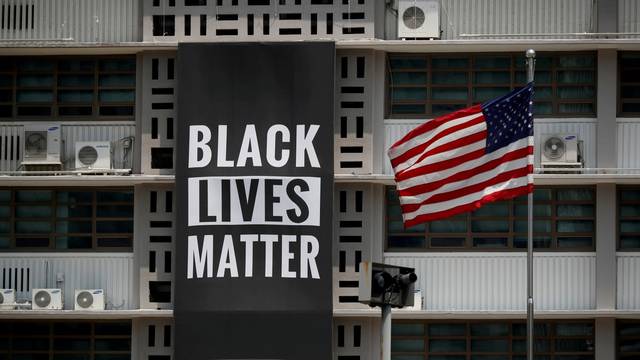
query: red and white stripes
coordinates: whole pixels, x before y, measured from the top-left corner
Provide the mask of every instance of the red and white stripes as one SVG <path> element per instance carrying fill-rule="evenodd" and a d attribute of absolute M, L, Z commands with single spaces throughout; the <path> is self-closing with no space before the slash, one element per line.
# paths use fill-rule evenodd
<path fill-rule="evenodd" d="M 428 121 L 410 132 L 389 149 L 388 154 L 395 173 L 396 182 L 406 228 L 424 222 L 448 217 L 459 213 L 473 210 L 487 202 L 515 197 L 532 191 L 533 153 L 533 136 L 522 138 L 487 154 L 487 126 L 480 104 L 445 116 Z"/>

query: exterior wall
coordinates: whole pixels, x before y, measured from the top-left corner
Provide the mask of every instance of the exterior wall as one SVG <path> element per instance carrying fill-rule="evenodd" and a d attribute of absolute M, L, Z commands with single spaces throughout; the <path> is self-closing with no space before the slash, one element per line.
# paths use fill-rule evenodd
<path fill-rule="evenodd" d="M 487 0 L 479 1 L 457 0 L 443 0 L 441 14 L 441 24 L 444 39 L 454 39 L 461 38 L 459 34 L 521 34 L 590 32 L 594 30 L 592 0 L 571 0 L 565 1 L 543 0 Z"/>
<path fill-rule="evenodd" d="M 75 143 L 79 141 L 110 141 L 112 148 L 112 166 L 116 169 L 132 169 L 134 160 L 136 156 L 135 147 L 135 127 L 134 122 L 103 122 L 97 123 L 67 122 L 61 124 L 61 159 L 64 170 L 75 170 Z M 0 123 L 0 138 L 5 147 L 0 147 L 0 171 L 13 171 L 20 170 L 24 140 L 24 125 L 35 123 L 33 122 Z M 126 148 L 124 140 L 134 140 L 130 148 Z"/>
<path fill-rule="evenodd" d="M 424 309 L 432 311 L 491 311 L 526 310 L 526 253 L 493 253 L 423 253 L 414 255 L 385 253 L 385 262 L 397 265 L 414 267 L 419 278 L 416 288 L 421 290 L 424 297 Z M 536 310 L 583 310 L 595 308 L 595 255 L 591 253 L 537 253 L 535 257 L 534 292 L 536 296 Z"/>
<path fill-rule="evenodd" d="M 362 318 L 336 318 L 334 321 L 334 349 L 333 360 L 380 360 L 380 355 L 379 343 L 380 335 L 379 329 L 380 324 L 378 319 Z"/>
<path fill-rule="evenodd" d="M 334 309 L 365 309 L 369 307 L 357 302 L 358 295 L 359 263 L 363 261 L 381 261 L 381 236 L 384 224 L 376 221 L 380 216 L 381 209 L 377 204 L 376 199 L 379 199 L 383 191 L 382 187 L 365 184 L 341 184 L 336 186 L 334 194 L 334 232 L 333 257 L 333 299 Z"/>
<path fill-rule="evenodd" d="M 626 118 L 618 118 L 617 125 L 617 137 L 618 141 L 617 146 L 617 167 L 625 169 L 640 169 L 640 142 L 637 141 L 640 137 L 640 119 Z"/>
<path fill-rule="evenodd" d="M 138 56 L 138 82 L 137 86 L 138 92 L 137 96 L 138 102 L 137 111 L 138 137 L 141 148 L 141 173 L 154 175 L 161 174 L 174 174 L 175 162 L 168 168 L 156 168 L 153 164 L 153 150 L 160 148 L 169 148 L 175 159 L 175 143 L 177 123 L 177 81 L 175 72 L 177 68 L 175 52 L 165 52 L 163 53 L 144 53 Z M 157 138 L 153 137 L 152 131 L 153 121 L 157 121 Z M 157 89 L 163 90 L 159 95 Z M 157 67 L 154 72 L 154 62 Z M 172 129 L 168 129 L 172 122 Z M 174 134 L 169 137 L 169 133 Z"/>
<path fill-rule="evenodd" d="M 380 0 L 335 0 L 329 5 L 311 5 L 311 0 L 271 2 L 269 6 L 249 6 L 247 0 L 238 0 L 237 6 L 230 0 L 209 0 L 207 6 L 184 7 L 184 1 L 159 0 L 159 7 L 149 0 L 0 0 L 0 5 L 24 10 L 21 16 L 25 29 L 13 29 L 13 13 L 4 12 L 5 27 L 0 28 L 0 40 L 49 40 L 49 46 L 77 42 L 163 42 L 168 45 L 180 41 L 250 41 L 328 39 L 396 38 L 397 16 Z M 381 261 L 415 267 L 419 277 L 418 287 L 425 298 L 423 310 L 456 312 L 473 311 L 523 311 L 525 307 L 525 256 L 522 252 L 458 253 L 384 253 L 385 223 L 384 186 L 356 181 L 334 185 L 333 287 L 335 360 L 379 359 L 379 319 L 352 314 L 369 308 L 356 302 L 360 260 Z M 173 195 L 173 185 L 144 184 L 135 186 L 134 253 L 119 254 L 107 253 L 0 253 L 0 272 L 2 283 L 20 282 L 19 298 L 27 299 L 33 287 L 55 287 L 57 273 L 65 273 L 65 301 L 67 310 L 73 307 L 73 289 L 104 287 L 111 309 L 173 309 L 173 291 L 167 301 L 152 301 L 152 283 L 161 282 L 173 289 L 175 213 L 166 203 Z M 596 253 L 537 252 L 535 280 L 536 309 L 572 311 L 597 310 L 640 311 L 640 253 L 615 252 L 615 184 L 598 185 Z M 336 55 L 335 130 L 335 172 L 340 175 L 392 174 L 385 153 L 393 142 L 423 121 L 384 119 L 386 54 L 378 50 L 338 50 Z M 442 40 L 466 39 L 460 34 L 538 34 L 607 31 L 601 24 L 626 32 L 640 32 L 640 3 L 635 0 L 617 0 L 618 22 L 597 19 L 593 0 L 441 0 Z M 175 166 L 161 169 L 153 166 L 153 149 L 168 148 L 175 154 L 177 74 L 170 71 L 171 65 L 177 70 L 176 51 L 140 51 L 138 57 L 136 122 L 62 122 L 65 169 L 72 169 L 75 141 L 110 141 L 115 142 L 134 135 L 133 172 L 148 175 L 173 175 Z M 598 61 L 598 118 L 543 118 L 535 120 L 536 145 L 544 133 L 576 134 L 582 140 L 586 167 L 640 168 L 640 120 L 615 117 L 617 85 L 616 50 L 600 50 Z M 132 359 L 170 360 L 173 352 L 173 319 L 142 318 L 133 320 Z M 596 359 L 613 359 L 615 350 L 615 318 L 596 319 Z M 175 36 L 153 36 L 153 15 L 175 15 Z M 1 140 L 23 138 L 23 123 L 13 122 L 0 125 Z M 6 154 L 0 145 L 0 171 L 16 171 L 20 159 Z M 117 165 L 125 150 L 115 148 L 116 167 L 131 168 L 131 161 Z M 207 18 L 207 35 L 199 35 L 201 14 Z M 184 35 L 185 15 L 191 15 L 191 36 Z M 247 15 L 254 15 L 254 34 L 249 36 Z M 264 33 L 263 15 L 268 15 L 269 34 Z M 312 15 L 317 15 L 316 33 L 312 33 Z M 525 37 L 546 39 L 572 36 L 532 36 Z M 29 269 L 29 286 L 22 270 Z M 334 18 L 329 34 L 327 17 Z M 14 140 L 13 150 L 16 155 L 20 146 Z M 2 271 L 12 270 L 17 279 Z M 339 317 L 350 310 L 352 317 Z M 522 35 L 503 38 L 524 39 Z M 150 204 L 155 196 L 155 210 Z"/>
<path fill-rule="evenodd" d="M 217 1 L 209 1 L 206 6 L 184 6 L 183 1 L 176 1 L 174 6 L 169 6 L 169 0 L 160 0 L 159 6 L 154 6 L 151 1 L 143 1 L 143 41 L 232 41 L 245 41 L 321 39 L 370 38 L 375 37 L 374 22 L 374 0 L 345 1 L 336 1 L 331 4 L 314 4 L 309 0 L 300 1 L 299 5 L 292 0 L 285 3 L 274 1 L 269 5 L 249 5 L 247 0 L 234 1 L 239 5 L 233 5 L 232 0 L 223 0 L 219 6 Z M 153 36 L 153 15 L 168 16 L 175 15 L 175 36 Z M 191 35 L 185 35 L 185 15 L 190 15 Z M 206 35 L 200 35 L 201 16 L 206 17 Z M 248 16 L 254 17 L 252 22 L 248 20 Z M 314 26 L 313 16 L 317 19 Z"/>
<path fill-rule="evenodd" d="M 374 168 L 373 155 L 374 120 L 383 110 L 383 102 L 378 101 L 380 96 L 375 90 L 380 82 L 381 70 L 374 51 L 339 51 L 336 60 L 336 87 L 334 132 L 335 152 L 334 168 L 336 173 L 372 174 Z M 141 174 L 175 174 L 174 167 L 163 169 L 153 168 L 153 148 L 175 148 L 175 128 L 178 120 L 176 116 L 177 88 L 177 78 L 175 72 L 170 72 L 169 62 L 173 62 L 173 69 L 177 66 L 176 53 L 145 53 L 139 57 L 138 66 L 140 70 L 138 88 L 138 137 L 141 149 Z M 152 138 L 152 122 L 155 117 L 158 125 L 158 138 Z M 168 119 L 172 119 L 174 128 L 170 131 L 174 134 L 170 139 L 167 135 Z M 171 89 L 171 94 L 154 95 L 154 89 Z M 157 62 L 157 78 L 154 79 L 153 62 Z"/>
<path fill-rule="evenodd" d="M 597 92 L 597 110 L 598 132 L 597 144 L 598 148 L 597 158 L 599 167 L 606 168 L 611 168 L 616 166 L 616 152 L 617 148 L 616 143 L 616 130 L 617 88 L 618 70 L 617 72 L 618 58 L 616 50 L 599 50 L 597 57 L 598 68 L 597 79 L 598 83 Z"/>
<path fill-rule="evenodd" d="M 586 118 L 566 119 L 541 118 L 535 120 L 534 126 L 535 150 L 535 166 L 540 167 L 540 144 L 545 134 L 570 134 L 577 135 L 579 140 L 583 141 L 583 157 L 585 160 L 585 167 L 590 168 L 594 168 L 598 166 L 596 160 L 596 143 L 597 123 L 595 119 Z M 408 132 L 424 122 L 424 120 L 385 120 L 385 127 L 384 148 L 377 151 L 386 151 L 394 142 L 398 140 Z M 384 162 L 384 174 L 393 174 L 391 166 L 388 160 Z"/>
<path fill-rule="evenodd" d="M 614 318 L 597 318 L 595 321 L 595 357 L 597 360 L 614 359 L 617 352 L 616 345 L 616 323 Z"/>
<path fill-rule="evenodd" d="M 616 186 L 613 184 L 597 184 L 596 201 L 596 267 L 597 271 L 596 278 L 596 305 L 597 309 L 604 309 L 611 310 L 616 308 L 616 259 L 617 237 L 614 235 L 618 226 L 617 218 L 617 197 Z"/>
<path fill-rule="evenodd" d="M 89 254 L 67 253 L 48 253 L 44 256 L 39 253 L 2 253 L 0 257 L 0 282 L 7 288 L 17 289 L 17 300 L 31 300 L 31 290 L 35 288 L 53 288 L 62 287 L 64 296 L 64 309 L 73 310 L 74 304 L 75 289 L 104 289 L 107 310 L 123 310 L 136 309 L 138 301 L 135 296 L 136 290 L 134 280 L 136 272 L 134 265 L 134 257 L 132 253 L 93 253 Z M 63 284 L 56 283 L 59 274 L 63 274 L 64 280 Z"/>
<path fill-rule="evenodd" d="M 618 0 L 618 32 L 640 32 L 640 3 L 635 0 Z"/>
<path fill-rule="evenodd" d="M 71 170 L 75 168 L 75 143 L 79 141 L 110 141 L 112 144 L 112 159 L 113 167 L 117 169 L 132 169 L 134 160 L 137 154 L 135 152 L 135 125 L 129 121 L 124 123 L 102 124 L 64 124 L 62 127 L 63 151 L 65 162 L 65 169 Z M 129 139 L 133 140 L 130 149 L 125 149 L 123 141 Z"/>
<path fill-rule="evenodd" d="M 24 129 L 22 125 L 12 124 L 6 124 L 4 125 L 0 125 L 0 137 L 5 147 L 0 147 L 0 171 L 14 171 L 18 169 L 22 155 L 17 155 L 22 153 L 22 142 L 17 140 L 21 138 L 24 142 Z"/>
<path fill-rule="evenodd" d="M 174 323 L 172 319 L 134 319 L 132 326 L 133 330 L 132 335 L 133 342 L 132 347 L 132 360 L 171 360 L 173 356 L 174 328 Z"/>
<path fill-rule="evenodd" d="M 0 12 L 4 18 L 1 22 L 5 26 L 0 28 L 0 39 L 25 40 L 38 40 L 80 42 L 131 42 L 140 40 L 139 23 L 139 0 L 0 0 L 0 7 L 7 10 Z"/>
<path fill-rule="evenodd" d="M 173 191 L 173 186 L 141 185 L 135 187 L 135 194 L 136 204 L 134 218 L 134 250 L 139 270 L 139 286 L 138 290 L 140 309 L 173 309 L 173 270 L 175 266 L 174 246 L 175 230 L 175 216 L 173 212 L 175 201 L 175 195 Z M 162 288 L 169 287 L 170 294 L 167 301 L 158 301 L 154 296 L 154 285 L 158 285 Z"/>
<path fill-rule="evenodd" d="M 568 0 L 564 1 L 544 0 L 482 0 L 478 1 L 462 0 L 441 0 L 440 15 L 441 39 L 447 40 L 460 39 L 466 39 L 460 34 L 512 34 L 521 36 L 502 36 L 498 38 L 520 38 L 528 34 L 539 34 L 591 32 L 595 31 L 595 21 L 592 0 Z M 388 11 L 386 16 L 387 24 L 387 39 L 395 39 L 397 32 L 397 16 L 392 12 Z M 397 5 L 398 0 L 393 2 Z"/>
<path fill-rule="evenodd" d="M 635 253 L 619 252 L 617 258 L 617 308 L 620 310 L 640 310 L 640 282 L 638 281 L 640 272 L 640 253 Z"/>
<path fill-rule="evenodd" d="M 373 121 L 376 106 L 374 90 L 378 84 L 375 80 L 375 57 L 373 51 L 339 51 L 336 60 L 336 88 L 334 133 L 335 131 L 334 146 L 334 169 L 336 173 L 350 173 L 363 174 L 372 173 Z"/>

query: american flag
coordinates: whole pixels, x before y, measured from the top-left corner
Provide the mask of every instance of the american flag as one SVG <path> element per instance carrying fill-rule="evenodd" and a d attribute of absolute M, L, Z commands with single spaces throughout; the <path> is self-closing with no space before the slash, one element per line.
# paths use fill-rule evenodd
<path fill-rule="evenodd" d="M 430 120 L 411 131 L 387 150 L 394 172 L 405 228 L 425 222 L 449 217 L 460 213 L 474 210 L 489 202 L 516 197 L 533 191 L 533 118 L 532 109 L 533 83 L 515 90 L 499 98 Z"/>

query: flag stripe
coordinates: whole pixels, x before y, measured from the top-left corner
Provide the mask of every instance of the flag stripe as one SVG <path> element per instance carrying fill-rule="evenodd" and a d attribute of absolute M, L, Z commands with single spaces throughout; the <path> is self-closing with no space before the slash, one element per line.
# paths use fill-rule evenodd
<path fill-rule="evenodd" d="M 434 155 L 452 150 L 458 149 L 466 145 L 470 145 L 482 141 L 482 143 L 486 144 L 486 130 L 462 137 L 450 142 L 431 149 L 422 154 L 415 162 L 419 164 L 423 160 L 433 155 Z"/>
<path fill-rule="evenodd" d="M 510 152 L 516 151 L 530 147 L 528 152 L 533 155 L 533 145 L 529 143 L 529 139 L 525 138 L 512 143 L 508 146 L 486 155 L 481 160 L 479 156 L 473 159 L 468 159 L 468 156 L 464 155 L 467 160 L 462 163 L 455 162 L 451 159 L 443 162 L 442 166 L 437 173 L 430 167 L 424 168 L 424 174 L 420 174 L 416 172 L 414 176 L 403 181 L 397 184 L 398 190 L 408 189 L 412 187 L 434 181 L 439 178 L 448 177 L 458 172 L 464 171 L 479 166 L 485 161 L 492 161 L 501 157 Z"/>
<path fill-rule="evenodd" d="M 407 161 L 397 166 L 394 170 L 397 172 L 402 172 L 423 159 L 434 154 L 435 149 L 443 149 L 442 146 L 445 145 L 453 146 L 454 141 L 461 139 L 467 139 L 484 140 L 485 134 L 484 136 L 478 135 L 484 131 L 486 135 L 486 125 L 483 120 L 481 123 L 475 124 L 439 138 L 433 142 L 425 149 L 423 151 Z M 473 135 L 476 135 L 470 139 L 469 137 Z"/>
<path fill-rule="evenodd" d="M 441 188 L 447 184 L 452 184 L 464 180 L 471 182 L 475 181 L 479 175 L 483 175 L 491 171 L 497 171 L 501 172 L 513 167 L 521 167 L 529 165 L 526 156 L 530 153 L 531 148 L 523 148 L 518 150 L 504 154 L 503 156 L 487 162 L 485 162 L 480 165 L 470 169 L 462 171 L 458 171 L 447 177 L 442 174 L 438 175 L 439 180 L 434 180 L 430 182 L 421 182 L 421 184 L 407 189 L 398 189 L 398 196 L 413 196 L 414 199 L 418 194 L 422 196 L 437 189 Z"/>
<path fill-rule="evenodd" d="M 485 180 L 477 183 L 462 182 L 461 186 L 452 185 L 453 189 L 445 189 L 448 191 L 438 192 L 434 192 L 434 194 L 418 203 L 403 204 L 402 207 L 403 212 L 412 212 L 424 205 L 443 202 L 464 196 L 481 190 L 487 187 L 515 178 L 522 177 L 526 177 L 532 170 L 530 164 L 525 167 L 520 167 L 499 173 L 497 176 L 492 176 Z M 484 177 L 480 176 L 478 177 L 481 179 Z"/>
<path fill-rule="evenodd" d="M 409 142 L 416 137 L 416 141 L 422 141 L 421 135 L 427 135 L 426 138 L 429 136 L 428 132 L 438 127 L 455 119 L 466 117 L 472 117 L 477 115 L 483 111 L 480 105 L 476 105 L 469 108 L 459 110 L 453 113 L 437 118 L 430 120 L 407 133 L 404 137 L 395 143 L 389 150 L 390 157 L 396 157 L 395 152 L 402 148 L 403 145 L 407 144 L 411 147 L 416 145 Z M 400 150 L 403 152 L 407 150 Z"/>
<path fill-rule="evenodd" d="M 468 194 L 451 200 L 438 203 L 424 205 L 414 212 L 408 213 L 402 213 L 405 221 L 412 219 L 421 214 L 439 212 L 454 208 L 462 204 L 474 202 L 484 197 L 485 195 L 510 188 L 515 188 L 527 185 L 528 183 L 527 179 L 522 177 L 517 178 L 512 178 L 500 183 L 498 183 L 473 193 Z"/>
<path fill-rule="evenodd" d="M 405 221 L 405 227 L 407 228 L 426 222 L 449 217 L 461 213 L 475 210 L 479 208 L 484 204 L 490 202 L 503 199 L 510 199 L 533 191 L 533 184 L 527 184 L 527 185 L 519 187 L 507 189 L 489 194 L 476 201 L 470 203 L 466 203 L 450 209 L 438 212 L 422 214 L 417 216 L 414 218 Z"/>
<path fill-rule="evenodd" d="M 460 118 L 445 124 L 435 129 L 429 133 L 429 139 L 425 141 L 424 139 L 419 138 L 413 140 L 405 145 L 419 141 L 416 145 L 412 147 L 404 146 L 397 149 L 400 150 L 407 147 L 407 150 L 403 152 L 398 151 L 398 155 L 389 154 L 394 157 L 391 159 L 392 167 L 396 168 L 398 164 L 401 164 L 415 157 L 423 152 L 428 147 L 437 140 L 447 135 L 480 123 L 485 122 L 481 112 L 471 117 Z"/>
<path fill-rule="evenodd" d="M 482 140 L 475 143 L 446 152 L 435 155 L 426 160 L 421 163 L 415 165 L 401 173 L 396 174 L 396 180 L 400 185 L 405 180 L 415 177 L 415 176 L 438 171 L 462 164 L 468 161 L 482 158 L 485 154 L 486 141 Z"/>

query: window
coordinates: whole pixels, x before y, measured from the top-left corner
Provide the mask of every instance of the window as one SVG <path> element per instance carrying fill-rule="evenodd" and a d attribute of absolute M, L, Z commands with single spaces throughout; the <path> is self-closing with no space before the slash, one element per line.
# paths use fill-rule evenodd
<path fill-rule="evenodd" d="M 640 116 L 640 52 L 633 53 L 620 53 L 619 58 L 619 89 L 618 93 L 619 97 L 619 104 L 618 111 L 620 115 L 627 116 Z"/>
<path fill-rule="evenodd" d="M 46 321 L 2 320 L 0 324 L 0 359 L 32 359 L 36 360 L 57 359 L 77 359 L 98 360 L 102 359 L 119 360 L 131 360 L 131 349 L 132 345 L 130 321 Z"/>
<path fill-rule="evenodd" d="M 387 92 L 389 116 L 399 118 L 437 116 L 492 99 L 526 83 L 525 59 L 523 54 L 433 55 L 414 55 L 392 54 L 388 56 Z M 534 110 L 537 116 L 595 116 L 596 55 L 592 53 L 570 54 L 542 54 L 538 55 L 536 62 L 536 89 Z"/>
<path fill-rule="evenodd" d="M 61 188 L 53 190 L 37 188 L 38 189 L 0 189 L 0 250 L 18 250 L 83 251 L 90 250 L 113 251 L 132 251 L 134 195 L 132 189 L 107 189 L 91 190 L 82 188 L 76 189 Z"/>
<path fill-rule="evenodd" d="M 526 323 L 520 320 L 510 321 L 459 321 L 451 322 L 429 321 L 412 321 L 394 321 L 392 325 L 392 357 L 398 359 L 424 360 L 429 359 L 445 359 L 449 360 L 466 359 L 501 359 L 526 360 Z M 534 351 L 536 359 L 557 360 L 573 359 L 586 360 L 594 359 L 594 323 L 590 321 L 579 321 L 554 321 L 536 322 L 534 328 Z"/>
<path fill-rule="evenodd" d="M 110 119 L 117 117 L 133 119 L 135 99 L 135 57 L 125 57 L 85 58 L 79 57 L 43 57 L 15 58 L 5 57 L 0 59 L 0 119 L 7 120 L 14 118 L 19 120 L 40 119 L 59 117 L 67 119 L 79 118 L 81 119 L 106 117 Z"/>
<path fill-rule="evenodd" d="M 173 148 L 167 147 L 162 147 L 160 148 L 151 148 L 151 169 L 173 169 Z"/>
<path fill-rule="evenodd" d="M 175 15 L 153 15 L 153 36 L 175 36 Z"/>
<path fill-rule="evenodd" d="M 450 218 L 431 222 L 404 229 L 398 197 L 394 187 L 387 187 L 387 251 L 415 250 L 419 251 L 486 250 L 525 250 L 527 246 L 527 196 L 522 196 L 512 200 L 490 203 L 475 211 L 458 215 Z M 552 188 L 537 187 L 534 193 L 534 248 L 541 250 L 593 251 L 595 247 L 595 188 L 562 187 Z"/>
<path fill-rule="evenodd" d="M 618 247 L 622 250 L 636 250 L 640 249 L 640 189 L 628 188 L 618 188 Z"/>
<path fill-rule="evenodd" d="M 618 359 L 624 360 L 625 359 L 636 359 L 640 358 L 640 321 L 636 320 L 618 320 L 617 327 L 617 343 Z"/>

